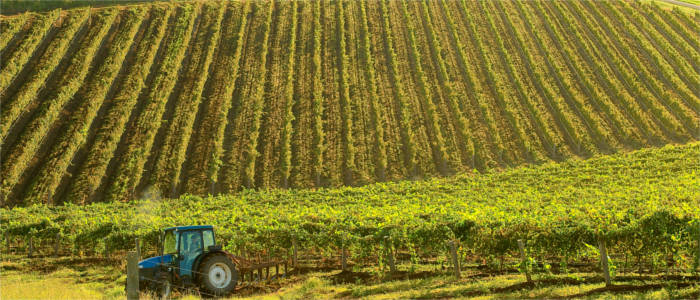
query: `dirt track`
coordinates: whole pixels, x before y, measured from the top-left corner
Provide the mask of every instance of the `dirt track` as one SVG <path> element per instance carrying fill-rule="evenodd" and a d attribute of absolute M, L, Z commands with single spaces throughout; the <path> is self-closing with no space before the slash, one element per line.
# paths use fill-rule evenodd
<path fill-rule="evenodd" d="M 700 10 L 700 6 L 688 3 L 682 1 L 672 0 L 659 0 L 662 1 L 670 3 L 677 5 L 686 7 L 691 8 L 696 10 Z"/>

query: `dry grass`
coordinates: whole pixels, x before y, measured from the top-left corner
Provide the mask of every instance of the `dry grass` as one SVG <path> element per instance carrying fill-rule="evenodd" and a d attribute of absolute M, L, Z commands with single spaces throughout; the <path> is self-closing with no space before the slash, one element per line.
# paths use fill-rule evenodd
<path fill-rule="evenodd" d="M 412 272 L 401 271 L 402 275 L 386 278 L 377 268 L 356 268 L 355 272 L 342 273 L 335 271 L 314 272 L 293 276 L 271 284 L 260 284 L 242 289 L 227 299 L 282 299 L 286 300 L 301 299 L 408 299 L 464 298 L 477 299 L 548 299 L 578 295 L 584 298 L 603 299 L 697 299 L 700 295 L 700 282 L 685 280 L 664 280 L 657 276 L 626 274 L 616 280 L 614 284 L 632 287 L 627 290 L 613 292 L 601 290 L 604 284 L 598 275 L 590 273 L 576 273 L 565 275 L 535 275 L 535 286 L 526 286 L 524 276 L 516 273 L 486 277 L 475 269 L 464 270 L 464 278 L 459 280 L 430 266 L 422 266 Z M 114 261 L 105 263 L 97 259 L 40 258 L 31 260 L 20 257 L 4 257 L 0 263 L 0 299 L 121 299 L 125 298 L 123 267 Z M 188 300 L 201 299 L 197 296 L 176 294 L 176 299 Z M 155 298 L 145 294 L 140 298 L 148 300 Z M 408 270 L 408 266 L 401 265 L 401 270 Z"/>

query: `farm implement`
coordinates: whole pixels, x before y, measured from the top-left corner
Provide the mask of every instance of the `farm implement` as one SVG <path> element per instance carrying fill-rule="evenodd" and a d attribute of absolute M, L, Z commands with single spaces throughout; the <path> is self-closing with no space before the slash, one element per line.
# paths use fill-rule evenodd
<path fill-rule="evenodd" d="M 254 279 L 253 272 L 258 269 L 258 276 L 262 277 L 262 269 L 268 269 L 267 274 L 269 278 L 269 267 L 277 267 L 281 264 L 286 264 L 285 260 L 272 260 L 262 263 L 255 263 L 239 256 L 234 255 L 222 249 L 221 245 L 217 244 L 213 226 L 209 225 L 202 226 L 186 226 L 172 227 L 164 229 L 161 236 L 159 248 L 159 256 L 149 258 L 142 260 L 138 263 L 139 275 L 139 290 L 153 292 L 162 297 L 168 297 L 174 289 L 196 290 L 203 294 L 218 296 L 226 295 L 234 291 L 238 283 L 244 279 L 243 275 L 250 274 L 250 278 Z"/>

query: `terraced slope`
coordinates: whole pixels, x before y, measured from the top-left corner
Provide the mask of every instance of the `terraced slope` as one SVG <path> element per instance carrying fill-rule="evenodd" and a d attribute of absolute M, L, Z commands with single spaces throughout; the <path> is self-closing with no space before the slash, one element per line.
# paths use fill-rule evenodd
<path fill-rule="evenodd" d="M 700 139 L 700 48 L 695 15 L 627 1 L 378 1 L 255 1 L 159 3 L 0 17 L 0 69 L 2 202 L 6 206 L 39 203 L 85 203 L 107 200 L 131 200 L 149 192 L 171 197 L 183 194 L 227 193 L 246 188 L 305 187 L 356 185 L 379 181 L 421 178 L 605 154 L 673 143 L 686 143 Z"/>

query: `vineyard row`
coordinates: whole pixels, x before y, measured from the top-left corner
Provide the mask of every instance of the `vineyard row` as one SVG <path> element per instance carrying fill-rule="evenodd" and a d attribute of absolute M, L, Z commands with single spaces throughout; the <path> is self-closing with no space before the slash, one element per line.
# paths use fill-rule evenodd
<path fill-rule="evenodd" d="M 174 197 L 187 193 L 203 195 L 233 192 L 248 188 L 326 187 L 439 176 L 613 153 L 672 143 L 685 143 L 700 139 L 700 82 L 697 28 L 687 13 L 626 1 L 545 2 L 411 1 L 262 1 L 235 1 L 224 3 L 162 3 L 24 14 L 0 18 L 0 69 L 2 201 L 4 206 L 126 200 L 149 196 Z"/>

